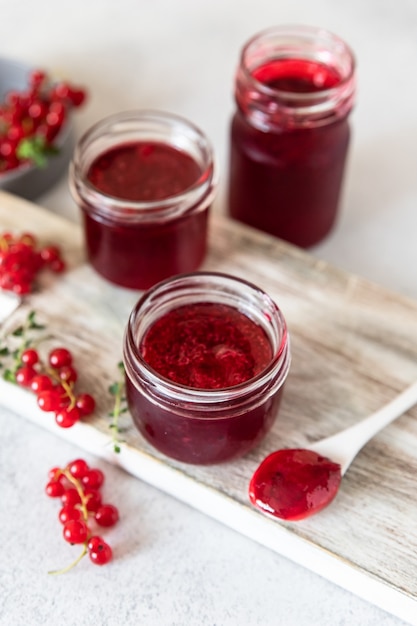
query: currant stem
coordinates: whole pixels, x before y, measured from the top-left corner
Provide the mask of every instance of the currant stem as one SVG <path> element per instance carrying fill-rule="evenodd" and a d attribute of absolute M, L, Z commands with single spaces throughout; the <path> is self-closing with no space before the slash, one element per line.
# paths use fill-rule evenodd
<path fill-rule="evenodd" d="M 66 567 L 59 570 L 53 570 L 48 572 L 48 574 L 53 575 L 60 575 L 68 572 L 69 571 L 78 564 L 87 553 L 88 552 L 87 543 L 86 541 L 83 545 L 83 549 L 79 556 L 69 565 Z"/>
<path fill-rule="evenodd" d="M 56 381 L 60 383 L 64 390 L 65 390 L 66 394 L 70 401 L 68 408 L 70 410 L 74 408 L 76 404 L 76 397 L 73 391 L 73 386 L 72 384 L 62 380 L 59 376 L 55 369 L 51 368 L 46 368 L 46 372 Z"/>
<path fill-rule="evenodd" d="M 76 489 L 81 501 L 80 508 L 84 521 L 87 522 L 88 520 L 88 511 L 87 507 L 88 499 L 85 494 L 82 485 L 79 480 L 74 477 L 67 469 L 63 469 L 65 470 L 60 470 L 60 474 L 62 474 Z"/>

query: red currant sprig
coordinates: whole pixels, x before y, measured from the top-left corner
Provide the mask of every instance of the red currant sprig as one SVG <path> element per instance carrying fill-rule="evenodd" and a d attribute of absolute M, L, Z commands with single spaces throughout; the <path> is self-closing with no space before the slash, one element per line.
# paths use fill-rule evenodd
<path fill-rule="evenodd" d="M 65 263 L 62 258 L 60 249 L 56 246 L 39 247 L 33 234 L 25 233 L 19 236 L 15 236 L 8 232 L 3 232 L 0 236 L 0 288 L 13 292 L 19 295 L 23 295 L 31 292 L 37 275 L 42 269 L 47 268 L 59 274 L 65 270 Z"/>
<path fill-rule="evenodd" d="M 66 541 L 72 544 L 79 544 L 83 545 L 81 554 L 67 567 L 49 573 L 56 574 L 65 573 L 77 565 L 87 553 L 94 564 L 101 565 L 107 564 L 112 558 L 112 550 L 109 544 L 99 535 L 95 534 L 96 527 L 108 528 L 114 526 L 119 519 L 119 511 L 113 504 L 102 504 L 102 498 L 100 490 L 104 481 L 104 474 L 100 469 L 89 467 L 85 460 L 81 459 L 72 460 L 65 468 L 54 467 L 49 473 L 49 480 L 46 486 L 46 492 L 49 497 L 60 499 L 62 505 L 58 517 L 63 527 L 63 536 Z"/>
<path fill-rule="evenodd" d="M 69 428 L 81 419 L 93 413 L 95 409 L 95 401 L 92 395 L 87 393 L 77 394 L 74 390 L 78 375 L 73 363 L 72 353 L 66 348 L 58 347 L 49 352 L 46 365 L 41 363 L 38 352 L 31 347 L 23 352 L 21 357 L 22 365 L 16 372 L 16 382 L 22 386 L 28 387 L 37 395 L 37 403 L 40 409 L 46 412 L 55 412 L 55 422 L 62 428 Z"/>
<path fill-rule="evenodd" d="M 94 412 L 96 403 L 94 397 L 88 393 L 79 393 L 76 388 L 78 374 L 73 362 L 73 356 L 67 348 L 59 347 L 52 349 L 47 356 L 46 363 L 42 360 L 31 333 L 45 328 L 36 321 L 35 311 L 31 311 L 23 324 L 14 329 L 9 338 L 16 338 L 20 341 L 20 345 L 14 349 L 7 343 L 0 347 L 0 358 L 13 357 L 13 365 L 4 371 L 3 377 L 9 381 L 31 390 L 36 395 L 39 408 L 44 411 L 54 413 L 56 422 L 60 427 L 69 428 L 81 419 L 90 415 Z"/>
<path fill-rule="evenodd" d="M 7 94 L 4 101 L 0 103 L 0 173 L 9 171 L 25 163 L 31 163 L 41 166 L 45 165 L 48 155 L 55 154 L 54 142 L 67 120 L 71 110 L 82 105 L 86 98 L 86 91 L 65 81 L 53 82 L 43 70 L 35 70 L 30 73 L 27 90 L 19 91 L 12 91 Z"/>

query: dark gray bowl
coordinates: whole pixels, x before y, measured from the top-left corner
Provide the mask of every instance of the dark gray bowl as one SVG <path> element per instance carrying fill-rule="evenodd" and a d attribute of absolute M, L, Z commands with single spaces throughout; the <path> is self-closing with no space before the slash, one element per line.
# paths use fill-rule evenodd
<path fill-rule="evenodd" d="M 0 190 L 4 190 L 31 200 L 35 199 L 54 185 L 68 170 L 68 166 L 71 159 L 75 143 L 72 123 L 69 119 L 55 140 L 55 144 L 59 151 L 56 155 L 50 157 L 47 165 L 43 168 L 30 165 L 25 165 L 6 173 L 0 173 Z M 24 90 L 28 84 L 28 77 L 32 67 L 19 62 L 4 58 L 0 58 L 0 103 L 10 90 Z"/>

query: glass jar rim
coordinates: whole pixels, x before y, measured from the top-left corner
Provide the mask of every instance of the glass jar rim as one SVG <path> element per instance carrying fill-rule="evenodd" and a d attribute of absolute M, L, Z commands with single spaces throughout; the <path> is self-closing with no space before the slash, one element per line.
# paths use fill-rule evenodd
<path fill-rule="evenodd" d="M 218 181 L 218 168 L 212 145 L 208 138 L 197 125 L 183 117 L 169 112 L 149 109 L 139 109 L 119 112 L 108 116 L 93 124 L 80 138 L 75 148 L 73 158 L 70 164 L 70 185 L 74 194 L 79 196 L 91 206 L 101 208 L 97 211 L 105 217 L 119 215 L 128 221 L 152 221 L 155 217 L 171 219 L 181 215 L 198 204 L 200 209 L 205 208 L 211 204 Z M 135 201 L 112 196 L 98 190 L 86 177 L 86 173 L 93 160 L 110 148 L 122 144 L 122 133 L 133 132 L 136 138 L 145 133 L 147 140 L 151 140 L 151 131 L 160 133 L 160 137 L 153 140 L 179 149 L 195 160 L 200 167 L 201 172 L 198 178 L 190 187 L 179 193 L 160 200 L 144 201 Z M 111 141 L 104 149 L 93 151 L 93 147 L 104 141 L 104 136 Z M 193 144 L 193 151 L 189 148 Z"/>
<path fill-rule="evenodd" d="M 290 364 L 290 341 L 286 321 L 280 309 L 268 294 L 249 281 L 221 272 L 198 271 L 186 274 L 181 274 L 163 281 L 152 287 L 139 299 L 131 313 L 125 332 L 123 356 L 126 372 L 133 384 L 132 375 L 132 366 L 146 376 L 149 387 L 154 390 L 156 386 L 173 402 L 192 402 L 198 407 L 205 406 L 212 409 L 214 404 L 223 403 L 244 402 L 256 392 L 262 397 L 262 401 L 283 384 L 287 376 Z M 274 322 L 280 334 L 275 347 L 271 344 L 274 352 L 268 365 L 258 374 L 246 381 L 234 386 L 215 389 L 193 388 L 172 381 L 162 376 L 147 364 L 140 354 L 138 336 L 134 332 L 135 325 L 140 313 L 143 322 L 143 306 L 148 304 L 152 299 L 171 287 L 176 288 L 181 282 L 185 288 L 196 285 L 202 281 L 212 281 L 211 285 L 223 281 L 229 285 L 249 289 L 252 298 L 258 297 L 268 309 L 268 314 L 264 316 L 271 322 L 271 311 L 275 316 Z M 203 298 L 200 290 L 199 302 L 219 302 L 206 292 Z M 247 309 L 242 305 L 239 310 L 247 314 Z M 179 305 L 173 305 L 163 310 L 171 310 Z M 256 320 L 250 317 L 255 322 L 261 319 L 260 314 Z M 271 379 L 272 372 L 276 374 L 275 378 Z M 266 329 L 266 323 L 262 327 Z"/>
<path fill-rule="evenodd" d="M 254 35 L 242 48 L 235 79 L 235 99 L 240 110 L 248 121 L 255 127 L 263 131 L 279 131 L 286 129 L 309 128 L 323 126 L 347 117 L 353 107 L 356 89 L 356 62 L 352 50 L 341 38 L 327 30 L 310 26 L 284 25 L 268 28 Z M 320 89 L 300 92 L 285 90 L 267 84 L 255 76 L 256 69 L 275 61 L 297 58 L 302 61 L 310 61 L 321 64 L 336 71 L 340 78 L 335 85 Z"/>
<path fill-rule="evenodd" d="M 246 78 L 256 84 L 256 88 L 260 91 L 270 95 L 280 95 L 288 101 L 301 102 L 310 102 L 312 104 L 326 96 L 331 97 L 331 94 L 336 93 L 342 89 L 351 82 L 356 70 L 356 61 L 354 53 L 348 44 L 340 37 L 327 29 L 303 25 L 290 24 L 266 28 L 258 32 L 249 39 L 243 47 L 240 56 L 240 67 Z M 343 75 L 337 85 L 314 92 L 301 94 L 277 88 L 271 87 L 254 77 L 246 62 L 247 57 L 251 49 L 258 45 L 264 40 L 272 36 L 279 36 L 291 38 L 301 41 L 311 41 L 315 38 L 323 38 L 335 45 L 340 47 L 339 53 L 343 50 L 349 59 L 349 71 Z M 294 52 L 290 54 L 286 54 L 283 58 L 297 58 Z M 281 49 L 285 50 L 284 45 Z"/>

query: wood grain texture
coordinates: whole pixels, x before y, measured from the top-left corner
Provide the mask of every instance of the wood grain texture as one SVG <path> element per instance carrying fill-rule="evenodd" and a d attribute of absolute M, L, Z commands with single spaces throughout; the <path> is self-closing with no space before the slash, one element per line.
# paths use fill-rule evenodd
<path fill-rule="evenodd" d="M 417 409 L 413 409 L 384 430 L 363 449 L 348 472 L 335 502 L 316 517 L 294 524 L 271 521 L 249 507 L 247 495 L 248 481 L 262 458 L 279 447 L 302 447 L 352 424 L 377 409 L 417 378 L 417 303 L 332 267 L 289 245 L 216 215 L 212 217 L 210 231 L 210 252 L 202 269 L 226 272 L 254 282 L 272 296 L 285 314 L 291 336 L 292 362 L 279 417 L 271 433 L 258 448 L 239 461 L 211 467 L 193 467 L 170 461 L 150 448 L 132 426 L 129 416 L 123 417 L 125 447 L 129 452 L 129 462 L 106 449 L 105 457 L 131 471 L 134 464 L 154 460 L 169 473 L 165 490 L 224 521 L 221 508 L 234 504 L 229 524 L 241 530 L 236 515 L 247 515 L 249 535 L 292 558 L 284 541 L 300 540 L 306 548 L 305 555 L 293 559 L 417 625 L 417 507 L 415 501 L 417 466 Z M 4 333 L 34 308 L 40 319 L 46 322 L 55 342 L 63 341 L 73 349 L 81 375 L 80 386 L 94 390 L 99 401 L 97 413 L 88 425 L 108 440 L 111 399 L 106 389 L 116 376 L 125 324 L 138 294 L 107 284 L 85 263 L 80 227 L 17 198 L 0 192 L 0 229 L 27 230 L 37 233 L 43 242 L 59 242 L 70 269 L 63 277 L 45 276 L 39 290 L 2 325 Z M 25 393 L 4 383 L 0 387 L 0 402 L 25 415 Z M 76 441 L 80 447 L 86 446 L 83 428 L 56 433 Z M 219 510 L 206 510 L 203 498 L 215 493 L 214 504 Z M 30 417 L 45 427 L 48 417 L 34 411 Z M 343 575 L 334 576 L 333 566 L 343 565 Z M 155 485 L 154 478 L 143 469 L 140 475 Z M 359 589 L 365 579 L 370 581 L 369 591 Z M 322 567 L 312 561 L 323 555 Z M 308 545 L 319 549 L 310 553 Z M 249 524 L 258 530 L 249 532 Z"/>

